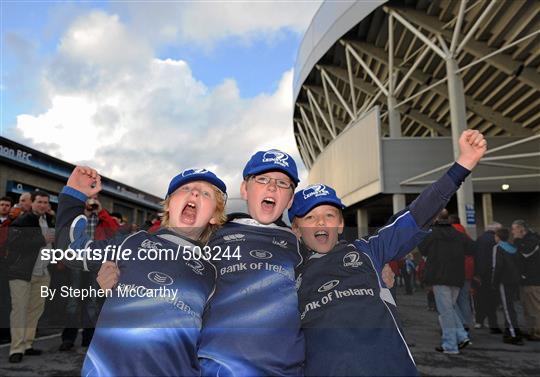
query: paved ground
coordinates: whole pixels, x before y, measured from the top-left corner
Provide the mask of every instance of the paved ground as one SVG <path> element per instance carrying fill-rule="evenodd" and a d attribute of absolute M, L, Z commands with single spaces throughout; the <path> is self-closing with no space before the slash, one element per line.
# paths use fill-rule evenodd
<path fill-rule="evenodd" d="M 436 352 L 434 348 L 440 344 L 437 314 L 426 310 L 426 302 L 424 293 L 419 292 L 412 296 L 398 295 L 398 305 L 400 309 L 408 341 L 414 345 L 411 349 L 422 376 L 540 376 L 540 342 L 525 342 L 525 346 L 516 346 L 503 343 L 501 335 L 491 335 L 488 329 L 482 329 L 472 330 L 471 337 L 473 344 L 465 349 L 460 355 L 447 355 Z M 503 318 L 502 312 L 498 312 L 498 316 L 501 326 Z M 523 323 L 521 314 L 519 322 Z"/>
<path fill-rule="evenodd" d="M 420 371 L 425 376 L 540 376 L 540 342 L 532 343 L 527 341 L 524 346 L 515 346 L 502 343 L 500 335 L 490 335 L 487 329 L 474 330 L 472 334 L 473 345 L 467 348 L 461 355 L 452 356 L 436 353 L 433 348 L 439 344 L 439 333 L 436 313 L 427 311 L 425 303 L 425 296 L 422 292 L 418 292 L 412 296 L 398 295 L 398 303 L 404 323 L 407 339 L 415 345 L 411 348 Z M 62 353 L 57 351 L 60 341 L 59 337 L 53 335 L 41 339 L 36 342 L 35 347 L 46 351 L 42 356 L 35 357 L 26 356 L 21 364 L 14 365 L 7 362 L 8 352 L 7 344 L 0 346 L 0 376 L 70 376 L 79 375 L 80 368 L 84 357 L 80 350 L 76 350 Z M 503 319 L 500 312 L 498 318 Z"/>

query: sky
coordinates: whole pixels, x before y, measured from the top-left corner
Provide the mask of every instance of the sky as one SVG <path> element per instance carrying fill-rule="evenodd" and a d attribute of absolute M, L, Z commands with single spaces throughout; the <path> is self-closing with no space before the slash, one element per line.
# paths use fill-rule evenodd
<path fill-rule="evenodd" d="M 0 0 L 1 40 L 1 93 L 0 135 L 74 164 L 83 164 L 96 168 L 101 174 L 158 196 L 163 196 L 170 179 L 184 169 L 194 167 L 211 169 L 227 183 L 231 197 L 237 197 L 243 166 L 256 150 L 278 148 L 290 153 L 298 163 L 305 182 L 307 175 L 294 141 L 292 119 L 292 77 L 297 51 L 305 31 L 319 6 L 320 1 L 254 2 L 207 2 L 151 1 L 84 2 L 12 1 Z"/>

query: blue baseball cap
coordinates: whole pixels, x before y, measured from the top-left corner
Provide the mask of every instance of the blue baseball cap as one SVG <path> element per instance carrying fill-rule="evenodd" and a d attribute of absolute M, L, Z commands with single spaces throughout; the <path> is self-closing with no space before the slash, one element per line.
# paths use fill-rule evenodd
<path fill-rule="evenodd" d="M 243 176 L 244 180 L 248 176 L 270 171 L 279 171 L 284 173 L 290 177 L 297 186 L 299 182 L 298 173 L 296 164 L 293 158 L 286 153 L 275 149 L 265 151 L 258 151 L 250 158 L 243 171 Z"/>
<path fill-rule="evenodd" d="M 166 196 L 170 195 L 177 189 L 181 186 L 187 183 L 195 181 L 204 181 L 209 183 L 215 186 L 225 194 L 226 194 L 226 186 L 224 182 L 220 179 L 213 173 L 208 170 L 204 169 L 191 168 L 183 171 L 172 179 L 170 183 Z"/>
<path fill-rule="evenodd" d="M 337 196 L 335 190 L 328 186 L 321 184 L 315 184 L 309 186 L 304 189 L 297 192 L 294 196 L 293 202 L 291 207 L 288 211 L 289 220 L 292 222 L 295 217 L 303 217 L 314 208 L 320 205 L 325 204 L 332 205 L 340 209 L 344 209 L 345 207 L 341 201 Z"/>

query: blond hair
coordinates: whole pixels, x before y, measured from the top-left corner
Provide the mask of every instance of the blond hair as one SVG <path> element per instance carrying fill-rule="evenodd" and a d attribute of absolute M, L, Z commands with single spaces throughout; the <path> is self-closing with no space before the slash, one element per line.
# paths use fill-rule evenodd
<path fill-rule="evenodd" d="M 213 233 L 218 229 L 226 222 L 227 218 L 225 211 L 226 197 L 224 193 L 215 186 L 211 185 L 215 195 L 216 201 L 216 207 L 213 216 L 216 220 L 216 224 L 208 224 L 203 231 L 199 237 L 199 241 L 205 244 L 207 243 Z M 169 220 L 169 211 L 170 195 L 165 200 L 160 203 L 163 207 L 163 212 L 159 214 L 161 221 L 161 226 L 169 228 L 170 227 Z"/>

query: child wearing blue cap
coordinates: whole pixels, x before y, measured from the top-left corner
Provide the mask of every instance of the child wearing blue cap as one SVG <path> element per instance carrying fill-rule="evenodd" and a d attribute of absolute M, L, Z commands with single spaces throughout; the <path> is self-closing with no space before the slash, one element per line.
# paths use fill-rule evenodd
<path fill-rule="evenodd" d="M 381 279 L 381 272 L 384 264 L 403 257 L 423 239 L 431 222 L 446 204 L 486 151 L 486 141 L 478 131 L 466 130 L 459 139 L 460 155 L 455 164 L 437 181 L 427 188 L 403 211 L 394 215 L 387 225 L 377 231 L 376 235 L 350 243 L 338 240 L 339 234 L 343 232 L 344 222 L 342 214 L 343 205 L 333 189 L 322 184 L 310 186 L 296 193 L 289 214 L 293 230 L 311 254 L 299 270 L 297 281 L 300 310 L 306 345 L 305 375 L 404 376 L 418 376 L 418 371 L 402 332 L 393 298 Z M 469 339 L 459 339 L 464 344 L 470 344 Z"/>
<path fill-rule="evenodd" d="M 201 257 L 195 257 L 196 247 L 207 241 L 213 231 L 225 222 L 226 185 L 216 175 L 205 169 L 187 169 L 172 179 L 167 192 L 162 217 L 162 228 L 153 234 L 143 231 L 102 241 L 94 241 L 88 238 L 85 231 L 87 220 L 83 213 L 86 198 L 97 194 L 101 189 L 101 178 L 93 168 L 77 166 L 60 194 L 57 221 L 57 245 L 63 249 L 84 250 L 81 260 L 64 260 L 69 267 L 96 270 L 115 253 L 116 264 L 121 274 L 116 290 L 104 291 L 107 297 L 96 326 L 96 330 L 85 359 L 82 371 L 83 376 L 159 376 L 200 376 L 200 369 L 197 357 L 197 349 L 205 306 L 214 289 L 216 270 L 212 263 Z M 158 250 L 166 252 L 155 258 L 151 257 Z"/>
<path fill-rule="evenodd" d="M 299 181 L 296 164 L 292 157 L 278 150 L 256 152 L 244 167 L 240 194 L 247 202 L 248 214 L 237 214 L 230 216 L 229 221 L 215 233 L 209 242 L 210 246 L 223 248 L 227 246 L 240 247 L 241 259 L 216 261 L 217 273 L 216 290 L 207 307 L 204 318 L 199 353 L 202 376 L 301 376 L 304 357 L 304 340 L 301 332 L 295 278 L 295 269 L 302 261 L 296 237 L 281 219 L 285 209 L 291 206 L 294 190 Z"/>
<path fill-rule="evenodd" d="M 303 336 L 300 327 L 300 317 L 295 280 L 295 269 L 302 261 L 296 237 L 289 227 L 281 220 L 284 210 L 292 204 L 294 190 L 299 181 L 296 164 L 293 158 L 285 152 L 274 150 L 256 152 L 245 166 L 240 191 L 242 198 L 247 201 L 248 213 L 231 214 L 226 224 L 213 235 L 208 244 L 213 249 L 240 249 L 240 259 L 213 260 L 218 270 L 215 291 L 206 308 L 198 353 L 202 376 L 302 376 L 302 367 L 305 355 Z M 101 286 L 107 288 L 114 284 L 118 276 L 102 268 L 103 275 L 109 276 Z"/>

